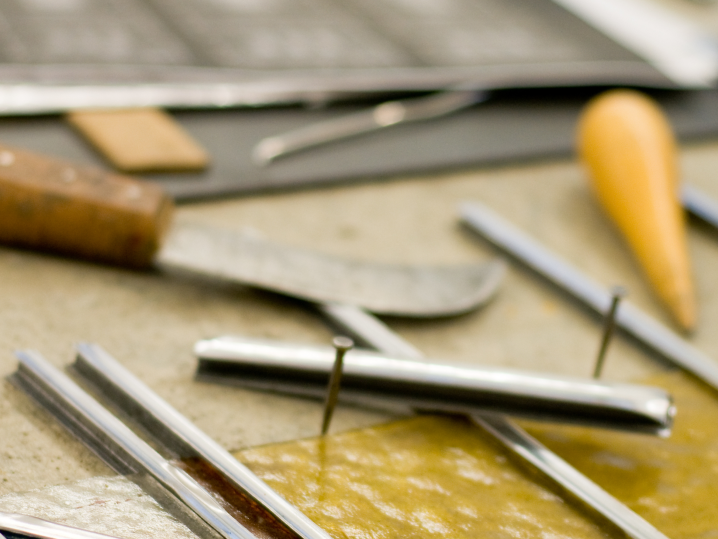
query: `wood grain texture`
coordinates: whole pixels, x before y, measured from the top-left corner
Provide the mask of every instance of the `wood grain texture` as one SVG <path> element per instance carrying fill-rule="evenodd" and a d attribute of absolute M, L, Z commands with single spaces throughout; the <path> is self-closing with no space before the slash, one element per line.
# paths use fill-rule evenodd
<path fill-rule="evenodd" d="M 168 114 L 160 109 L 148 108 L 144 109 L 100 110 L 74 111 L 67 114 L 66 119 L 96 149 L 116 168 L 125 172 L 171 171 L 194 171 L 206 168 L 209 162 L 209 155 L 190 134 Z"/>
<path fill-rule="evenodd" d="M 0 145 L 0 242 L 9 245 L 48 251 L 131 267 L 144 267 L 149 265 L 171 220 L 173 202 L 159 186 L 138 180 Z"/>

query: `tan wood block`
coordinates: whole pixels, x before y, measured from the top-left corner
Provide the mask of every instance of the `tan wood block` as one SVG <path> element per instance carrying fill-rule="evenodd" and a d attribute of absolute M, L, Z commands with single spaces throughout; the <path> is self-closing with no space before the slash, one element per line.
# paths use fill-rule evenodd
<path fill-rule="evenodd" d="M 153 108 L 137 109 L 71 111 L 66 116 L 67 121 L 75 128 L 117 169 L 127 172 L 171 171 L 192 171 L 207 168 L 209 161 L 208 154 L 171 115 L 161 110 Z"/>
<path fill-rule="evenodd" d="M 144 267 L 149 265 L 172 218 L 173 203 L 169 196 L 157 185 L 127 176 L 111 173 L 10 147 L 0 145 L 0 243 L 28 248 L 48 250 L 64 254 L 133 267 Z"/>

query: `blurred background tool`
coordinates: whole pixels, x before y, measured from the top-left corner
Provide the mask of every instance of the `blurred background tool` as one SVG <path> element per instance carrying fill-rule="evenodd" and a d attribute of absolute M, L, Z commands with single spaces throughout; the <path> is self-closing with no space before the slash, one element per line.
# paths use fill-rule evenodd
<path fill-rule="evenodd" d="M 655 291 L 672 313 L 675 320 L 685 330 L 692 330 L 696 322 L 696 308 L 691 266 L 686 240 L 685 219 L 680 200 L 680 186 L 676 145 L 670 125 L 657 104 L 647 96 L 634 91 L 616 90 L 598 96 L 587 105 L 579 121 L 578 134 L 578 152 L 588 171 L 593 190 L 602 206 L 623 234 L 642 267 Z"/>
<path fill-rule="evenodd" d="M 474 202 L 465 202 L 459 210 L 463 223 L 486 240 L 509 254 L 581 302 L 595 313 L 606 313 L 612 302 L 612 293 L 600 285 L 485 206 Z M 616 325 L 636 340 L 672 363 L 688 371 L 714 388 L 718 390 L 718 365 L 714 360 L 664 325 L 628 302 L 621 302 L 616 315 Z"/>
<path fill-rule="evenodd" d="M 385 404 L 424 411 L 470 414 L 487 412 L 508 414 L 548 421 L 576 423 L 664 435 L 669 433 L 675 411 L 670 397 L 662 389 L 636 385 L 594 381 L 586 378 L 554 376 L 549 374 L 477 366 L 463 367 L 436 360 L 421 360 L 400 355 L 379 353 L 365 350 L 351 350 L 343 360 L 342 401 L 377 406 Z M 200 380 L 256 388 L 303 396 L 322 396 L 337 353 L 330 348 L 279 341 L 232 336 L 225 336 L 196 342 L 194 349 L 198 359 L 197 375 Z M 353 334 L 366 330 L 354 328 Z"/>

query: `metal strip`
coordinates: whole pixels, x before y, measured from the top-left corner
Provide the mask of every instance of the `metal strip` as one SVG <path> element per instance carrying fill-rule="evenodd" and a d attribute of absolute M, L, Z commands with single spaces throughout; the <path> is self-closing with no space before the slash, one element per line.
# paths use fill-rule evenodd
<path fill-rule="evenodd" d="M 226 539 L 256 539 L 254 535 L 236 521 L 193 479 L 183 471 L 172 465 L 63 373 L 53 366 L 38 353 L 33 351 L 20 351 L 15 353 L 19 361 L 18 369 L 11 380 L 50 411 L 55 417 L 99 455 L 112 467 L 120 473 L 148 474 L 167 490 L 175 499 L 179 500 L 212 529 Z"/>
<path fill-rule="evenodd" d="M 104 395 L 155 435 L 163 443 L 183 457 L 201 457 L 215 468 L 238 489 L 247 495 L 271 513 L 288 528 L 301 537 L 307 539 L 330 539 L 329 535 L 291 504 L 284 499 L 218 444 L 162 399 L 99 346 L 85 343 L 77 346 L 77 357 L 74 367 L 83 376 L 103 390 Z"/>
<path fill-rule="evenodd" d="M 8 533 L 19 534 L 40 539 L 116 539 L 111 536 L 60 524 L 25 515 L 10 513 L 0 512 L 0 531 Z M 1 532 L 0 537 L 4 537 Z"/>
<path fill-rule="evenodd" d="M 459 413 L 499 412 L 544 420 L 568 422 L 668 435 L 675 410 L 670 396 L 665 390 L 654 387 L 494 368 L 456 366 L 434 361 L 418 361 L 361 350 L 350 350 L 343 361 L 342 395 L 357 402 L 359 396 L 382 398 L 423 410 Z M 232 336 L 199 341 L 194 347 L 199 360 L 198 377 L 212 380 L 235 379 L 238 385 L 262 386 L 284 392 L 307 394 L 311 387 L 318 396 L 324 394 L 327 380 L 332 368 L 335 351 L 330 347 L 314 346 Z"/>
<path fill-rule="evenodd" d="M 475 203 L 464 203 L 460 210 L 463 222 L 491 243 L 504 250 L 554 284 L 572 295 L 598 314 L 606 312 L 611 302 L 611 293 L 606 289 L 557 256 L 485 206 Z M 692 373 L 718 390 L 718 364 L 674 332 L 628 302 L 622 302 L 618 309 L 615 325 L 644 345 L 680 367 Z"/>
<path fill-rule="evenodd" d="M 504 416 L 486 414 L 473 416 L 472 420 L 487 430 L 508 448 L 530 463 L 616 525 L 628 535 L 636 539 L 642 538 L 667 539 L 666 536 L 641 517 L 537 441 Z"/>

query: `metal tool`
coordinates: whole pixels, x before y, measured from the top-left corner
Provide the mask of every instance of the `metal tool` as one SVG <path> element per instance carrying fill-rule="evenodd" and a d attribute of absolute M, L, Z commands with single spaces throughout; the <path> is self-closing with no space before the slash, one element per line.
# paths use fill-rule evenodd
<path fill-rule="evenodd" d="M 675 411 L 670 396 L 662 389 L 630 384 L 610 383 L 502 369 L 452 366 L 441 362 L 416 361 L 363 350 L 350 350 L 344 359 L 342 383 L 342 398 L 346 401 L 370 403 L 384 400 L 416 409 L 471 414 L 488 410 L 541 419 L 580 423 L 652 433 L 668 434 Z M 199 357 L 198 378 L 211 381 L 234 382 L 245 386 L 319 397 L 324 394 L 327 378 L 335 362 L 333 348 L 236 337 L 222 337 L 197 342 L 194 353 Z"/>
<path fill-rule="evenodd" d="M 228 514 L 216 500 L 185 472 L 164 458 L 70 379 L 35 352 L 17 352 L 19 367 L 11 380 L 43 406 L 117 472 L 126 475 L 154 496 L 158 496 L 165 507 L 178 514 L 190 528 L 203 535 L 210 529 L 226 539 L 255 539 L 255 535 Z M 85 344 L 78 347 L 78 359 L 74 367 L 91 383 L 162 442 L 167 450 L 186 457 L 202 457 L 273 517 L 301 537 L 309 539 L 329 539 L 325 533 L 225 451 L 128 372 L 99 347 Z"/>
<path fill-rule="evenodd" d="M 497 260 L 486 263 L 436 267 L 389 265 L 345 260 L 308 251 L 278 245 L 252 236 L 195 225 L 178 224 L 174 228 L 156 258 L 156 264 L 161 267 L 245 284 L 314 302 L 335 302 L 358 305 L 376 313 L 417 317 L 445 316 L 469 311 L 489 300 L 497 290 L 505 271 L 505 264 Z"/>
<path fill-rule="evenodd" d="M 683 184 L 681 192 L 681 198 L 684 209 L 694 216 L 698 218 L 718 230 L 718 202 L 696 187 Z"/>
<path fill-rule="evenodd" d="M 611 304 L 604 320 L 604 327 L 601 342 L 594 369 L 593 378 L 598 379 L 601 374 L 609 344 L 615 327 L 615 316 L 620 302 L 626 294 L 626 291 L 623 287 L 617 286 L 611 290 L 612 298 Z"/>
<path fill-rule="evenodd" d="M 330 376 L 327 389 L 324 407 L 324 411 L 321 430 L 321 434 L 325 435 L 328 431 L 332 416 L 337 403 L 343 372 L 343 360 L 347 351 L 353 348 L 354 344 L 352 340 L 347 337 L 342 336 L 338 336 L 333 339 L 333 344 L 335 351 L 335 357 Z"/>
<path fill-rule="evenodd" d="M 499 248 L 507 252 L 539 274 L 586 305 L 590 309 L 599 314 L 606 312 L 611 302 L 610 292 L 555 255 L 485 206 L 477 203 L 464 203 L 460 210 L 461 218 L 468 227 Z M 658 354 L 718 389 L 718 364 L 671 330 L 629 303 L 624 301 L 617 310 L 616 325 L 626 333 Z"/>
<path fill-rule="evenodd" d="M 481 413 L 472 415 L 471 419 L 520 458 L 560 485 L 635 539 L 667 539 L 663 534 L 642 518 L 541 444 L 504 415 Z M 339 312 L 339 322 L 345 326 L 347 321 L 359 323 L 354 325 L 355 331 L 347 327 L 348 332 L 361 342 L 374 342 L 377 349 L 412 359 L 420 360 L 423 356 L 416 348 L 394 333 L 373 315 L 357 308 L 352 316 L 349 312 L 352 307 L 344 306 Z"/>
<path fill-rule="evenodd" d="M 236 282 L 315 302 L 342 302 L 362 306 L 376 313 L 423 317 L 451 315 L 471 310 L 492 296 L 503 276 L 504 266 L 497 262 L 446 267 L 425 267 L 375 264 L 369 262 L 349 261 L 274 244 L 251 235 L 191 224 L 172 222 L 172 201 L 157 185 L 0 145 L 0 188 L 4 194 L 0 199 L 0 243 L 88 258 L 97 261 L 140 268 L 153 266 Z"/>
<path fill-rule="evenodd" d="M 281 157 L 347 138 L 379 130 L 394 125 L 441 117 L 484 101 L 489 98 L 489 92 L 470 88 L 464 89 L 457 87 L 425 96 L 385 102 L 362 111 L 309 125 L 286 133 L 262 139 L 253 149 L 253 161 L 260 166 L 264 166 Z"/>
<path fill-rule="evenodd" d="M 0 512 L 0 532 L 15 534 L 19 534 L 25 537 L 30 537 L 40 539 L 116 539 L 111 536 L 64 525 L 25 515 L 10 513 Z M 1 538 L 6 536 L 0 533 Z"/>

